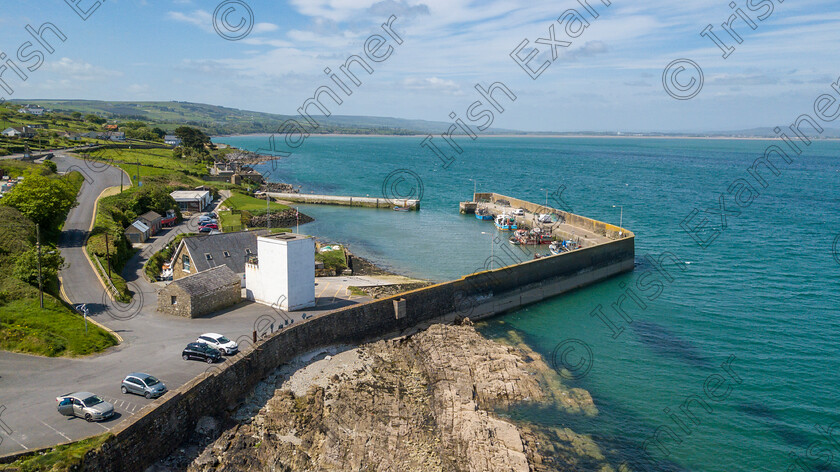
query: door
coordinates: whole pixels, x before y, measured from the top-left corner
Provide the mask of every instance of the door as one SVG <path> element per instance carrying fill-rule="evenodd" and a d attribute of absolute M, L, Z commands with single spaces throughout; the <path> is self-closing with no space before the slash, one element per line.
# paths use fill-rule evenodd
<path fill-rule="evenodd" d="M 75 416 L 84 417 L 84 409 L 85 407 L 81 400 L 75 399 L 73 399 L 73 408 Z"/>
<path fill-rule="evenodd" d="M 143 393 L 138 380 L 132 377 L 127 379 L 128 389 L 131 393 L 139 394 Z"/>
<path fill-rule="evenodd" d="M 59 413 L 65 416 L 74 416 L 74 411 L 73 400 L 69 398 L 65 398 L 60 401 L 57 408 Z"/>

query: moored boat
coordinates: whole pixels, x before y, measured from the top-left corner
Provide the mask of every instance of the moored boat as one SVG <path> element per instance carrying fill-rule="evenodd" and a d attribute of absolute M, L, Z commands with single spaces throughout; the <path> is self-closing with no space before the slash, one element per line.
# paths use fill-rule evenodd
<path fill-rule="evenodd" d="M 495 224 L 498 229 L 505 231 L 509 231 L 516 230 L 518 227 L 515 218 L 506 214 L 502 214 L 495 218 Z"/>
<path fill-rule="evenodd" d="M 478 208 L 475 213 L 476 218 L 480 220 L 491 220 L 494 218 L 493 217 L 486 208 Z"/>

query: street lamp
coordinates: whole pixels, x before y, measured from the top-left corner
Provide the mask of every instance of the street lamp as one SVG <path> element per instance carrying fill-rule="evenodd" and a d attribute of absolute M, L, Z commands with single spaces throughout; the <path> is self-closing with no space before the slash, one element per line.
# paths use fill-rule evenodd
<path fill-rule="evenodd" d="M 481 234 L 486 235 L 490 235 L 491 249 L 491 263 L 490 267 L 491 271 L 493 269 L 494 259 L 495 259 L 494 254 L 495 246 L 494 241 L 494 237 L 493 233 L 487 232 L 481 232 Z"/>
<path fill-rule="evenodd" d="M 623 205 L 612 205 L 613 208 L 617 208 L 616 207 L 620 208 L 620 222 L 619 227 L 623 229 Z M 620 230 L 619 234 L 620 236 L 622 232 Z"/>

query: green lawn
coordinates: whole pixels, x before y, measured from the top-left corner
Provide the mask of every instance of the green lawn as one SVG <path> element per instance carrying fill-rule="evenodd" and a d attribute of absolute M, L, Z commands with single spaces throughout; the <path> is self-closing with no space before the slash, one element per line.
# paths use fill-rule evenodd
<path fill-rule="evenodd" d="M 207 170 L 204 164 L 186 159 L 180 159 L 173 157 L 172 150 L 168 149 L 116 149 L 112 148 L 97 151 L 91 154 L 95 159 L 110 160 L 117 162 L 132 163 L 140 162 L 141 166 L 146 166 L 173 171 L 187 172 L 199 175 L 207 174 Z M 129 173 L 134 176 L 136 171 Z"/>
<path fill-rule="evenodd" d="M 223 205 L 234 210 L 246 211 L 257 214 L 261 214 L 265 212 L 266 208 L 266 201 L 263 199 L 259 199 L 251 196 L 236 192 L 232 192 L 231 197 L 225 200 Z M 289 207 L 272 201 L 270 204 L 271 211 L 280 211 L 288 209 Z"/>
<path fill-rule="evenodd" d="M 101 435 L 53 448 L 42 454 L 34 454 L 25 456 L 10 464 L 0 464 L 0 471 L 39 472 L 68 472 L 72 470 L 80 470 L 81 464 L 85 454 L 102 446 L 104 442 L 114 436 L 110 432 Z"/>
<path fill-rule="evenodd" d="M 89 322 L 86 334 L 84 319 L 62 303 L 48 294 L 44 295 L 44 310 L 39 309 L 37 291 L 26 298 L 11 300 L 0 306 L 0 349 L 4 350 L 52 357 L 63 356 L 71 357 L 95 353 L 117 344 L 117 340 L 114 336 Z"/>
<path fill-rule="evenodd" d="M 220 211 L 218 212 L 220 226 L 222 231 L 227 232 L 231 232 L 240 231 L 244 229 L 244 228 L 241 222 L 241 214 L 235 214 L 230 211 Z"/>

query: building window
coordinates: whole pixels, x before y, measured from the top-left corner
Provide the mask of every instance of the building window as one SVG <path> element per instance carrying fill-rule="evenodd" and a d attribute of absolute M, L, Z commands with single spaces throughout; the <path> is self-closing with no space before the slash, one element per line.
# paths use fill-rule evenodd
<path fill-rule="evenodd" d="M 245 249 L 245 254 L 247 255 L 251 255 L 251 250 L 248 248 Z"/>
<path fill-rule="evenodd" d="M 205 253 L 205 256 L 207 261 L 211 261 L 213 259 L 211 254 L 209 253 Z"/>
<path fill-rule="evenodd" d="M 176 305 L 177 303 L 177 296 L 171 296 L 171 305 Z"/>
<path fill-rule="evenodd" d="M 190 261 L 189 256 L 185 254 L 182 258 L 182 262 L 183 270 L 186 272 L 190 272 Z"/>
<path fill-rule="evenodd" d="M 230 253 L 228 251 L 224 251 L 223 253 L 225 258 L 230 257 Z"/>

